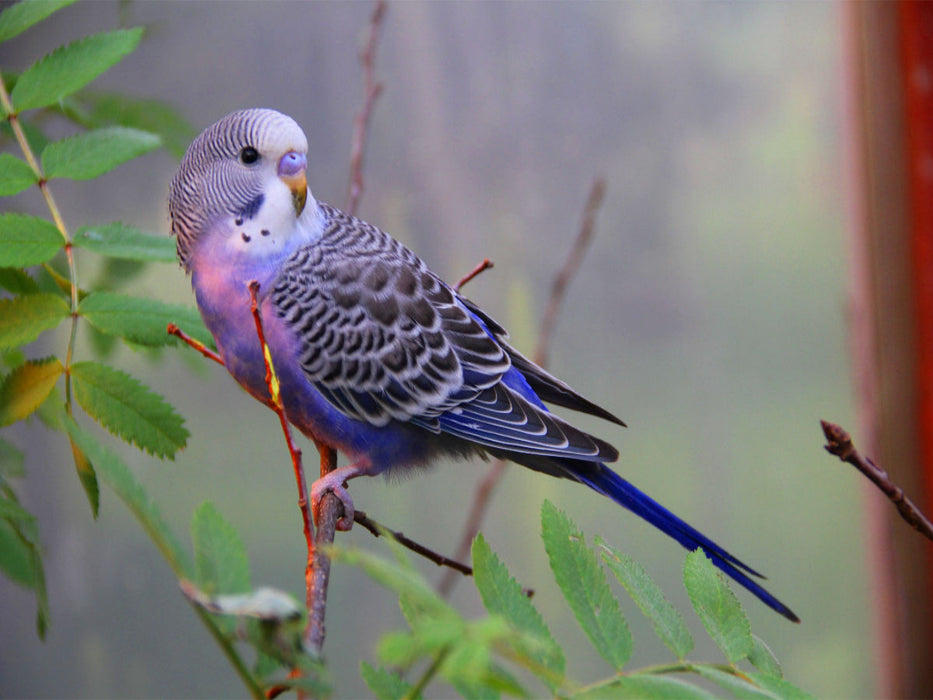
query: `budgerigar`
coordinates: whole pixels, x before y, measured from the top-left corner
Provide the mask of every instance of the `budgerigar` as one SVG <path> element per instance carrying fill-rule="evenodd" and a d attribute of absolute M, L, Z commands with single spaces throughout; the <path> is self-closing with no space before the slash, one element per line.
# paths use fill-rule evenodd
<path fill-rule="evenodd" d="M 312 506 L 316 515 L 323 494 L 332 490 L 345 505 L 341 529 L 351 527 L 353 506 L 345 487 L 347 479 L 426 465 L 438 456 L 468 457 L 474 455 L 502 457 L 537 471 L 582 483 L 643 518 L 690 550 L 701 547 L 719 568 L 780 614 L 796 622 L 794 613 L 751 578 L 759 574 L 605 466 L 619 457 L 615 448 L 548 411 L 543 402 L 597 416 L 620 425 L 621 421 L 533 363 L 510 345 L 502 325 L 439 278 L 411 251 L 376 227 L 315 200 L 306 183 L 308 141 L 296 121 L 271 109 L 250 109 L 231 113 L 201 133 L 191 144 L 171 185 L 169 208 L 179 259 L 190 276 L 200 311 L 229 372 L 255 398 L 269 404 L 263 358 L 250 309 L 248 282 L 259 282 L 259 307 L 287 418 L 303 433 L 331 445 L 351 461 L 312 485 Z"/>

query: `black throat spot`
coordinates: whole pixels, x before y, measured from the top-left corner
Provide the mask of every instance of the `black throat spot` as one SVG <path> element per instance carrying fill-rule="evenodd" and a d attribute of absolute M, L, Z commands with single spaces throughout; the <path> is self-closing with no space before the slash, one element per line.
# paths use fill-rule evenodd
<path fill-rule="evenodd" d="M 243 208 L 236 213 L 239 218 L 252 220 L 260 209 L 264 202 L 265 196 L 264 194 L 260 193 L 246 204 Z"/>

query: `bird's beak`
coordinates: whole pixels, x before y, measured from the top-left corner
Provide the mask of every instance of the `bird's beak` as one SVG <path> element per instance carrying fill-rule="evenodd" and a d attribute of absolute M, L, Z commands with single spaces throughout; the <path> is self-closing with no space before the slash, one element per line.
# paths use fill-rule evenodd
<path fill-rule="evenodd" d="M 300 216 L 307 202 L 308 191 L 306 171 L 307 164 L 306 155 L 292 151 L 284 155 L 280 160 L 278 167 L 278 175 L 291 191 L 296 217 Z"/>

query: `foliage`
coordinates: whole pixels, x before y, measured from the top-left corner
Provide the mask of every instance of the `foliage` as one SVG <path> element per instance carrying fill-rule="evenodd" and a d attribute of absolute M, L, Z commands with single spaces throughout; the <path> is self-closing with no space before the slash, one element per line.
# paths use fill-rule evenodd
<path fill-rule="evenodd" d="M 391 563 L 375 555 L 358 550 L 334 547 L 334 559 L 356 566 L 397 595 L 410 629 L 385 636 L 377 651 L 382 667 L 361 664 L 362 677 L 377 698 L 419 698 L 431 680 L 443 679 L 465 697 L 497 697 L 501 694 L 523 697 L 556 696 L 570 698 L 711 698 L 709 690 L 689 678 L 708 680 L 739 698 L 806 698 L 810 696 L 783 678 L 781 667 L 766 645 L 750 632 L 747 617 L 723 577 L 700 549 L 687 555 L 683 581 L 698 617 L 725 657 L 726 663 L 693 662 L 687 658 L 694 641 L 683 619 L 640 565 L 598 538 L 591 548 L 570 518 L 547 501 L 542 506 L 542 538 L 558 587 L 593 647 L 612 666 L 612 675 L 583 685 L 566 675 L 564 654 L 530 599 L 480 534 L 473 544 L 474 579 L 489 617 L 469 622 L 449 607 L 411 567 L 396 545 L 396 562 Z M 676 659 L 672 662 L 638 669 L 626 668 L 634 643 L 601 562 L 612 571 Z M 394 669 L 425 666 L 417 680 L 409 682 Z M 518 673 L 543 684 L 545 688 L 532 688 Z"/>
<path fill-rule="evenodd" d="M 125 29 L 93 35 L 54 49 L 18 75 L 5 71 L 0 82 L 0 139 L 11 152 L 0 153 L 0 196 L 9 197 L 34 187 L 40 192 L 48 214 L 5 213 L 0 220 L 0 428 L 37 418 L 70 445 L 76 474 L 95 517 L 99 511 L 101 484 L 125 504 L 176 575 L 184 593 L 253 698 L 293 689 L 321 697 L 332 689 L 322 662 L 302 641 L 306 614 L 287 593 L 252 586 L 249 560 L 239 535 L 209 502 L 196 509 L 191 525 L 192 553 L 184 546 L 120 455 L 101 440 L 94 424 L 156 459 L 173 458 L 190 437 L 178 412 L 162 396 L 125 371 L 98 358 L 79 357 L 76 340 L 80 326 L 95 330 L 98 349 L 118 343 L 155 349 L 177 345 L 165 328 L 172 321 L 209 346 L 211 338 L 195 310 L 113 291 L 115 281 L 105 276 L 92 287 L 79 286 L 79 258 L 84 255 L 138 264 L 175 262 L 174 246 L 168 237 L 151 235 L 123 222 L 83 222 L 73 233 L 60 214 L 53 193 L 55 179 L 89 180 L 163 145 L 177 154 L 191 135 L 186 123 L 168 106 L 145 99 L 90 92 L 85 87 L 135 49 L 143 36 L 142 29 Z M 681 617 L 640 565 L 600 540 L 591 548 L 570 520 L 547 502 L 542 511 L 543 539 L 557 583 L 592 646 L 613 668 L 611 677 L 584 685 L 568 678 L 564 651 L 551 635 L 544 619 L 482 536 L 473 545 L 475 583 L 489 616 L 471 622 L 438 596 L 397 550 L 394 562 L 356 550 L 333 548 L 333 558 L 358 567 L 397 596 L 410 629 L 384 636 L 377 651 L 382 668 L 362 663 L 361 674 L 377 698 L 419 697 L 429 682 L 442 677 L 465 697 L 526 696 L 545 693 L 567 697 L 708 697 L 707 691 L 672 674 L 693 674 L 742 697 L 805 697 L 782 677 L 780 666 L 765 644 L 751 634 L 746 616 L 719 574 L 699 551 L 688 556 L 683 578 L 700 620 L 727 660 L 720 665 L 687 661 L 694 642 Z M 36 594 L 38 635 L 45 636 L 50 618 L 38 521 L 22 503 L 15 487 L 25 472 L 23 451 L 11 441 L 0 437 L 0 572 Z M 614 573 L 674 656 L 675 662 L 631 671 L 627 666 L 635 643 L 602 565 Z M 0 13 L 0 43 L 17 36 L 70 2 L 43 0 L 14 4 Z M 50 140 L 42 128 L 51 120 L 65 120 L 75 132 L 64 139 Z M 398 671 L 427 661 L 427 666 L 413 683 Z M 545 689 L 525 690 L 531 680 Z"/>

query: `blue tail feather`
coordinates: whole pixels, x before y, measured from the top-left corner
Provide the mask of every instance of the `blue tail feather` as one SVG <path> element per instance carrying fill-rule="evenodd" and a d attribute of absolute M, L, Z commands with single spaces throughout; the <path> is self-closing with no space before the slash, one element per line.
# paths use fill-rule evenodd
<path fill-rule="evenodd" d="M 596 471 L 590 468 L 583 470 L 566 465 L 572 477 L 636 514 L 674 539 L 690 551 L 701 548 L 717 567 L 775 611 L 794 622 L 800 622 L 799 618 L 786 606 L 748 575 L 764 577 L 658 503 L 607 467 L 601 465 Z"/>

